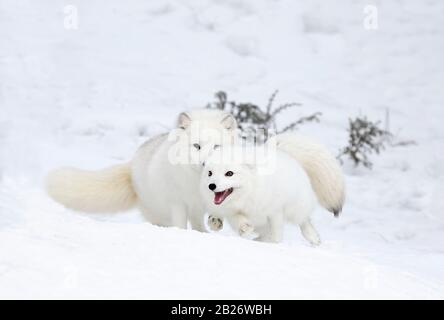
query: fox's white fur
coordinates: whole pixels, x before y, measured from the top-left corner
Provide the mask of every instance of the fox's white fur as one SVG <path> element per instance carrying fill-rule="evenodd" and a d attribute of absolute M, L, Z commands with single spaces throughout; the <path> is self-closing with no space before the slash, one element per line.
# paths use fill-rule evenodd
<path fill-rule="evenodd" d="M 224 148 L 213 153 L 206 163 L 202 174 L 200 188 L 206 207 L 214 221 L 214 216 L 227 219 L 231 226 L 243 236 L 250 236 L 253 231 L 259 235 L 261 241 L 278 242 L 282 241 L 284 221 L 288 221 L 299 225 L 303 235 L 311 244 L 316 245 L 320 243 L 319 236 L 310 221 L 310 217 L 317 203 L 316 196 L 307 174 L 297 160 L 282 151 L 277 150 L 275 156 L 274 170 L 261 173 L 257 165 L 247 164 L 239 157 L 225 157 L 224 152 L 237 155 L 246 150 L 228 150 Z"/>
<path fill-rule="evenodd" d="M 86 212 L 113 212 L 124 211 L 136 206 L 140 209 L 149 222 L 163 226 L 174 226 L 186 228 L 188 219 L 194 229 L 204 231 L 204 205 L 198 191 L 202 160 L 208 156 L 215 146 L 225 144 L 226 137 L 235 141 L 236 120 L 226 112 L 211 110 L 197 110 L 180 114 L 176 125 L 180 129 L 178 135 L 190 143 L 180 146 L 179 151 L 187 153 L 190 158 L 200 160 L 193 164 L 174 164 L 170 162 L 171 148 L 174 144 L 166 134 L 152 138 L 140 147 L 131 162 L 96 171 L 90 171 L 71 168 L 61 168 L 50 173 L 47 178 L 47 192 L 56 201 L 71 209 Z M 279 135 L 274 138 L 277 142 L 278 149 L 297 160 L 296 166 L 301 165 L 307 174 L 319 201 L 323 206 L 337 214 L 341 209 L 344 199 L 344 184 L 341 171 L 335 160 L 325 148 L 305 138 L 292 135 Z M 211 227 L 220 224 L 216 219 L 212 219 Z M 196 144 L 200 146 L 200 151 L 195 148 Z M 197 127 L 197 134 L 191 129 Z"/>
<path fill-rule="evenodd" d="M 125 163 L 101 170 L 97 171 L 90 171 L 73 168 L 61 168 L 53 171 L 47 176 L 46 185 L 47 192 L 53 199 L 67 207 L 78 211 L 89 212 L 117 212 L 127 210 L 135 206 L 137 200 L 137 196 L 132 186 L 131 177 L 131 163 Z"/>
<path fill-rule="evenodd" d="M 187 155 L 195 163 L 171 163 L 171 151 L 177 141 L 172 141 L 167 134 L 154 137 L 141 146 L 131 162 L 95 172 L 69 168 L 58 169 L 49 174 L 47 180 L 47 192 L 56 201 L 74 210 L 89 212 L 111 212 L 122 211 L 137 205 L 147 220 L 155 225 L 186 228 L 188 219 L 193 228 L 200 231 L 205 231 L 203 219 L 204 215 L 203 206 L 198 189 L 202 160 L 215 146 L 223 143 L 226 136 L 231 137 L 237 128 L 235 119 L 226 112 L 211 110 L 197 110 L 186 113 L 182 113 L 179 117 L 177 124 L 179 130 L 175 130 L 176 139 L 183 141 L 175 150 Z"/>
<path fill-rule="evenodd" d="M 307 174 L 321 206 L 338 216 L 342 209 L 345 198 L 345 183 L 343 174 L 339 164 L 335 157 L 330 153 L 326 147 L 316 142 L 305 136 L 289 133 L 285 134 L 280 134 L 274 137 L 278 149 L 286 153 L 296 160 L 303 168 Z"/>
<path fill-rule="evenodd" d="M 224 117 L 217 117 L 215 121 L 200 121 L 199 132 L 190 136 L 189 144 L 184 146 L 190 157 L 195 159 L 194 164 L 175 164 L 170 162 L 169 155 L 172 150 L 174 142 L 168 140 L 166 135 L 149 141 L 139 149 L 132 162 L 132 179 L 134 188 L 139 198 L 139 207 L 147 219 L 154 224 L 165 226 L 174 226 L 186 229 L 188 218 L 193 229 L 200 231 L 206 231 L 203 219 L 205 213 L 202 200 L 198 192 L 199 180 L 203 161 L 214 148 L 224 143 L 224 135 L 231 135 L 237 127 L 232 123 L 234 119 L 229 119 L 230 127 L 222 121 Z M 197 144 L 201 150 L 196 149 Z"/>

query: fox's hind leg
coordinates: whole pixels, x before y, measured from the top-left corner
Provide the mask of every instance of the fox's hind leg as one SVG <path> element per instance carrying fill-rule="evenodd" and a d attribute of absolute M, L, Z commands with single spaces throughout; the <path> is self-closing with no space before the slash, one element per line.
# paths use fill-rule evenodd
<path fill-rule="evenodd" d="M 279 243 L 277 242 L 282 242 L 283 237 L 284 219 L 284 218 L 283 214 L 278 214 L 271 216 L 269 219 L 269 235 L 268 237 L 270 242 Z"/>
<path fill-rule="evenodd" d="M 311 243 L 312 245 L 316 246 L 320 245 L 321 241 L 319 236 L 316 230 L 311 223 L 310 219 L 307 219 L 307 220 L 300 224 L 300 226 L 301 232 L 305 239 Z"/>
<path fill-rule="evenodd" d="M 186 208 L 180 205 L 173 205 L 171 208 L 171 217 L 172 225 L 173 227 L 177 227 L 183 229 L 187 229 L 187 213 Z"/>
<path fill-rule="evenodd" d="M 139 209 L 141 212 L 144 219 L 150 223 L 154 225 L 165 227 L 170 227 L 171 225 L 171 221 L 170 217 L 162 215 L 156 215 L 155 212 L 156 212 L 155 208 L 148 208 L 145 206 L 141 204 L 138 205 Z"/>

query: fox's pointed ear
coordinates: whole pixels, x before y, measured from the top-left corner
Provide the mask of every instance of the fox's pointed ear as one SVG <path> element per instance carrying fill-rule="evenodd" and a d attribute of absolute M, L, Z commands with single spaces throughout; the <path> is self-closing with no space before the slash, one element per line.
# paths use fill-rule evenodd
<path fill-rule="evenodd" d="M 177 121 L 177 127 L 185 130 L 186 129 L 190 126 L 191 122 L 191 117 L 185 112 L 184 112 L 180 114 Z"/>
<path fill-rule="evenodd" d="M 237 122 L 233 115 L 229 114 L 225 114 L 222 119 L 221 122 L 224 128 L 230 131 L 232 131 L 236 129 L 237 127 Z"/>

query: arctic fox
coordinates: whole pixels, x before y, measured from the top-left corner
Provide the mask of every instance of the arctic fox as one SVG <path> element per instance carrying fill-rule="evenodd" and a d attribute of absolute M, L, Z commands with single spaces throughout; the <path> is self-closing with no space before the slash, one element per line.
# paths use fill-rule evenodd
<path fill-rule="evenodd" d="M 56 201 L 71 209 L 86 212 L 113 212 L 124 211 L 136 206 L 141 210 L 144 216 L 149 222 L 161 226 L 173 226 L 186 229 L 189 220 L 192 228 L 202 232 L 206 231 L 203 219 L 205 214 L 203 204 L 198 192 L 200 175 L 203 161 L 212 150 L 234 137 L 237 127 L 236 121 L 232 115 L 223 111 L 203 109 L 180 114 L 177 123 L 177 129 L 167 134 L 160 135 L 149 140 L 140 147 L 131 162 L 115 166 L 99 171 L 88 171 L 72 168 L 61 168 L 50 173 L 47 178 L 47 192 Z"/>
<path fill-rule="evenodd" d="M 288 221 L 299 225 L 303 235 L 311 244 L 316 245 L 320 244 L 320 239 L 310 220 L 311 215 L 318 202 L 337 216 L 341 210 L 343 204 L 345 191 L 344 180 L 339 166 L 333 156 L 322 146 L 304 137 L 290 134 L 274 136 L 265 146 L 258 146 L 253 150 L 239 148 L 225 148 L 215 151 L 206 162 L 202 175 L 200 188 L 207 210 L 210 214 L 209 225 L 214 231 L 222 227 L 221 219 L 226 218 L 234 230 L 238 231 L 241 236 L 251 237 L 253 232 L 259 234 L 259 240 L 273 242 L 278 242 L 282 241 L 284 221 Z M 273 158 L 265 157 L 260 165 L 257 158 L 252 162 L 244 157 L 254 153 L 254 157 L 267 154 L 266 147 L 272 151 Z M 269 170 L 259 170 L 267 165 Z M 276 149 L 269 148 L 273 143 Z"/>

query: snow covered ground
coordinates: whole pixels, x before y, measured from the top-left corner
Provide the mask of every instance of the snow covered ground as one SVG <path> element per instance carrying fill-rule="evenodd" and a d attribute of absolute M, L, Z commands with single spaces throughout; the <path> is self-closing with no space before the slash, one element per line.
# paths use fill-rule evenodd
<path fill-rule="evenodd" d="M 444 98 L 444 24 L 444 3 L 440 1 L 337 1 L 335 5 L 321 1 L 262 0 L 126 1 L 32 1 L 0 0 L 0 298 L 440 298 L 444 298 Z M 136 211 L 113 215 L 88 215 L 71 212 L 48 199 L 43 190 L 43 177 L 52 168 L 65 164 L 92 170 L 128 160 L 144 140 L 171 127 L 177 114 L 185 109 L 206 106 L 217 90 L 226 90 L 232 99 L 265 104 L 274 89 L 279 89 L 278 102 L 298 101 L 304 104 L 288 113 L 289 119 L 320 110 L 323 114 L 321 123 L 305 125 L 300 130 L 321 140 L 334 152 L 347 144 L 347 118 L 361 114 L 375 120 L 385 118 L 386 110 L 390 111 L 390 129 L 401 140 L 415 140 L 417 145 L 391 148 L 374 158 L 374 170 L 356 169 L 345 163 L 349 199 L 339 220 L 319 208 L 314 221 L 324 241 L 320 248 L 312 248 L 305 243 L 296 227 L 288 226 L 283 244 L 265 244 L 238 238 L 228 229 L 218 234 L 160 228 L 145 223 Z M 365 8 L 370 3 L 378 9 L 378 30 L 364 29 Z M 73 8 L 65 5 L 75 5 L 78 27 L 70 30 Z"/>

